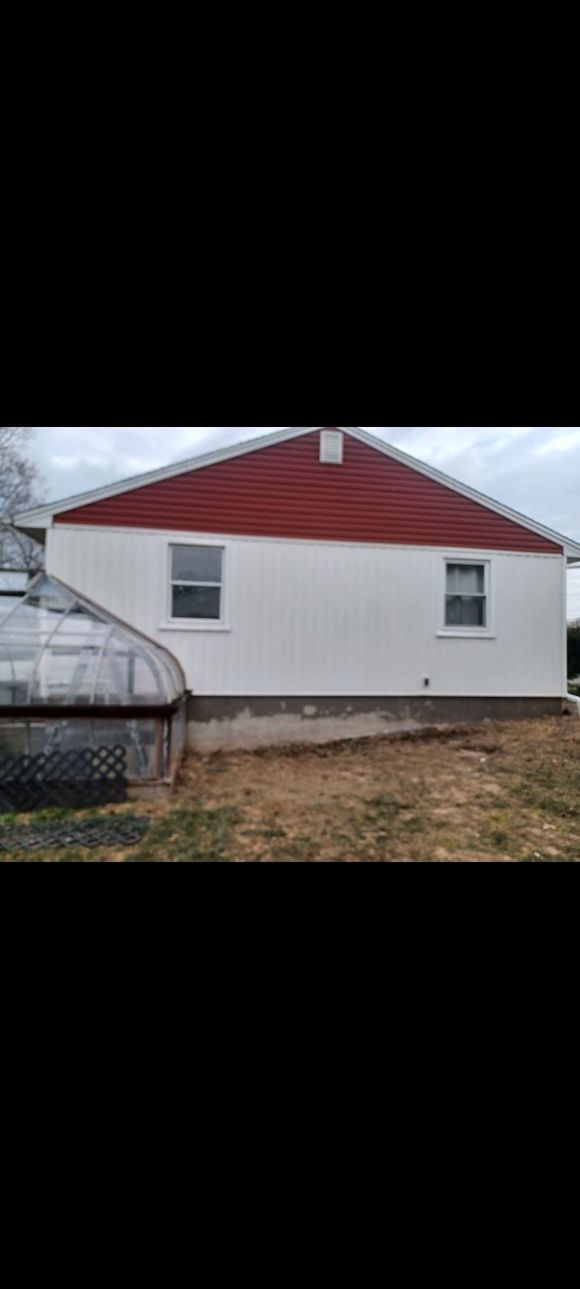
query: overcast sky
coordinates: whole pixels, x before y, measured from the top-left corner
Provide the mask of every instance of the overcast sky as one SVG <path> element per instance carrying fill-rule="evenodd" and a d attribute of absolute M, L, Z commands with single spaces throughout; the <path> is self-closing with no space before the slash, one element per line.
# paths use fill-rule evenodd
<path fill-rule="evenodd" d="M 483 492 L 580 542 L 580 427 L 362 427 Z M 284 427 L 37 427 L 32 452 L 45 480 L 43 492 L 47 500 L 58 499 L 244 439 Z M 580 571 L 570 573 L 570 616 L 580 616 Z"/>

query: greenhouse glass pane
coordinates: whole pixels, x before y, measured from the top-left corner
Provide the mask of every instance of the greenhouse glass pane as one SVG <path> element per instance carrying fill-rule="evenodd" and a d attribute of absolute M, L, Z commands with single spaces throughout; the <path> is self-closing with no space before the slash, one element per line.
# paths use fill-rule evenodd
<path fill-rule="evenodd" d="M 104 720 L 92 720 L 93 738 L 93 747 L 110 747 L 121 746 L 125 748 L 127 753 L 127 770 L 129 778 L 149 780 L 158 778 L 158 720 Z"/>
<path fill-rule="evenodd" d="M 29 685 L 38 654 L 36 648 L 16 643 L 11 646 L 0 650 L 0 706 L 9 706 L 22 705 L 28 703 Z"/>
<path fill-rule="evenodd" d="M 0 594 L 0 621 L 10 613 L 21 603 L 22 597 L 20 596 L 12 596 L 8 594 Z"/>
<path fill-rule="evenodd" d="M 156 720 L 136 721 L 63 719 L 42 721 L 0 722 L 0 761 L 18 757 L 66 753 L 86 749 L 123 747 L 127 754 L 127 774 L 130 779 L 148 781 L 158 779 L 158 727 L 161 723 Z"/>
<path fill-rule="evenodd" d="M 185 690 L 185 678 L 177 661 L 161 647 L 100 608 L 84 601 L 82 596 L 41 575 L 33 581 L 26 595 L 6 614 L 0 613 L 0 707 L 28 704 L 54 706 L 123 706 L 140 705 L 165 706 L 178 700 Z"/>
<path fill-rule="evenodd" d="M 80 648 L 54 644 L 47 647 L 41 657 L 33 679 L 30 702 L 34 704 L 41 703 L 71 705 L 90 705 L 92 701 L 93 688 L 100 652 L 97 646 L 86 645 Z"/>
<path fill-rule="evenodd" d="M 27 573 L 23 573 L 7 570 L 0 572 L 0 595 L 5 592 L 25 592 L 31 576 Z"/>
<path fill-rule="evenodd" d="M 23 723 L 7 723 L 0 723 L 0 761 L 27 755 L 27 726 Z"/>

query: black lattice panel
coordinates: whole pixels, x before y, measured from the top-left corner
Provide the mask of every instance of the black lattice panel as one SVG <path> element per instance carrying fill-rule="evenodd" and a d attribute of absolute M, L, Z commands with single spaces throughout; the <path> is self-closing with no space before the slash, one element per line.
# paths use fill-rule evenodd
<path fill-rule="evenodd" d="M 54 849 L 66 849 L 78 846 L 91 849 L 104 846 L 127 847 L 137 845 L 149 828 L 149 820 L 133 816 L 100 817 L 88 820 L 76 817 L 59 825 L 35 822 L 27 825 L 7 824 L 0 831 L 0 854 L 24 851 L 39 852 Z"/>
<path fill-rule="evenodd" d="M 123 746 L 80 749 L 63 753 L 58 752 L 0 761 L 0 813 L 10 811 L 25 812 L 54 807 L 82 808 L 127 801 L 127 752 Z"/>

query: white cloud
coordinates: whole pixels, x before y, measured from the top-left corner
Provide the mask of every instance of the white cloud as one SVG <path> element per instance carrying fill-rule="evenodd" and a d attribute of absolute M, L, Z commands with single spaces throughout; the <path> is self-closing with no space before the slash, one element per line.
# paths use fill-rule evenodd
<path fill-rule="evenodd" d="M 545 456 L 554 453 L 566 453 L 572 449 L 580 445 L 580 429 L 570 429 L 565 433 L 550 438 L 537 449 L 537 456 Z"/>

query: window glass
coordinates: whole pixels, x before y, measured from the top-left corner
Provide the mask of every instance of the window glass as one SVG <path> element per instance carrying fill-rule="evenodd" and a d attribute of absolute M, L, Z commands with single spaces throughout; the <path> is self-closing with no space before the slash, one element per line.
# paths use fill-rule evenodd
<path fill-rule="evenodd" d="M 464 627 L 486 627 L 485 597 L 457 597 L 447 597 L 447 608 L 446 625 Z"/>
<path fill-rule="evenodd" d="M 463 564 L 448 562 L 446 570 L 446 599 L 445 622 L 446 627 L 485 629 L 488 623 L 487 595 L 486 590 L 486 564 Z"/>
<path fill-rule="evenodd" d="M 219 620 L 221 609 L 221 588 L 213 588 L 185 586 L 173 586 L 173 618 Z"/>
<path fill-rule="evenodd" d="M 173 570 L 171 579 L 175 582 L 188 583 L 222 583 L 222 552 L 221 548 L 202 547 L 174 546 L 172 554 Z"/>
<path fill-rule="evenodd" d="M 174 546 L 171 552 L 172 586 L 171 617 L 175 619 L 187 620 L 220 621 L 222 608 L 223 549 L 218 547 Z"/>
<path fill-rule="evenodd" d="M 485 594 L 485 569 L 484 565 L 447 564 L 447 589 L 449 594 L 454 593 L 464 595 Z"/>

